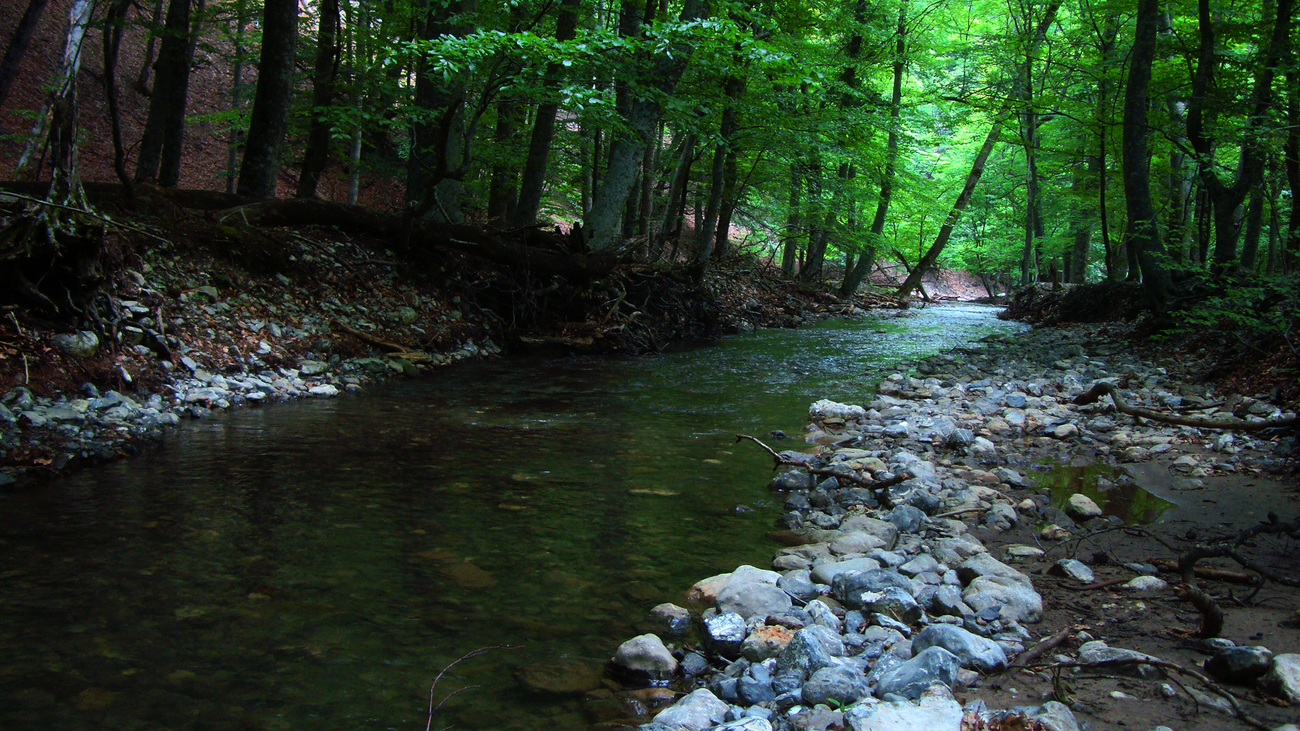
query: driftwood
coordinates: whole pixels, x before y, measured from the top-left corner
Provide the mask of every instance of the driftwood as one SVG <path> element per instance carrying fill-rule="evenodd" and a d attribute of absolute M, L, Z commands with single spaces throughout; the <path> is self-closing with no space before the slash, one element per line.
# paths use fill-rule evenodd
<path fill-rule="evenodd" d="M 786 465 L 806 468 L 810 474 L 814 475 L 831 477 L 848 482 L 856 486 L 872 490 L 875 498 L 883 507 L 892 507 L 888 494 L 888 489 L 909 479 L 909 475 L 901 473 L 884 480 L 875 480 L 861 477 L 847 470 L 838 470 L 827 467 L 815 467 L 809 464 L 789 459 L 783 456 L 754 436 L 742 434 L 736 434 L 736 441 L 749 440 L 758 445 L 772 456 L 774 461 L 773 469 Z"/>
<path fill-rule="evenodd" d="M 1007 668 L 1008 670 L 1027 667 L 1047 652 L 1063 644 L 1076 629 L 1072 627 L 1066 627 L 1049 637 L 1041 641 L 1032 647 L 1028 648 L 1017 655 Z"/>
<path fill-rule="evenodd" d="M 1165 413 L 1129 405 L 1115 385 L 1105 382 L 1098 382 L 1090 389 L 1073 400 L 1075 405 L 1083 405 L 1095 403 L 1104 395 L 1109 395 L 1118 411 L 1136 417 L 1144 418 L 1163 423 L 1200 428 L 1248 431 L 1259 431 L 1300 425 L 1300 417 L 1282 418 L 1253 422 L 1236 419 L 1216 419 L 1184 416 L 1179 414 Z"/>
<path fill-rule="evenodd" d="M 1199 578 L 1215 581 L 1253 586 L 1259 585 L 1262 581 L 1260 576 L 1241 572 L 1205 567 L 1195 566 L 1194 575 Z M 1178 572 L 1179 570 L 1177 562 L 1169 559 L 1151 559 L 1150 562 L 1162 571 L 1169 572 Z"/>

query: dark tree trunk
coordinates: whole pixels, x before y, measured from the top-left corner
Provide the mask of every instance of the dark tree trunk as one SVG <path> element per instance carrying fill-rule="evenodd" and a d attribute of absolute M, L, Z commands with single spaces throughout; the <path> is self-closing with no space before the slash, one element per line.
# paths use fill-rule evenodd
<path fill-rule="evenodd" d="M 154 0 L 153 8 L 145 54 L 136 83 L 136 89 L 142 96 L 149 97 L 153 93 L 150 85 L 152 72 L 156 57 L 157 42 L 163 15 L 163 6 L 164 0 Z"/>
<path fill-rule="evenodd" d="M 906 17 L 904 9 L 900 14 L 897 28 L 890 111 L 890 117 L 885 166 L 882 172 L 879 194 L 869 234 L 868 243 L 855 265 L 847 270 L 839 292 L 841 297 L 851 297 L 865 280 L 874 264 L 877 250 L 883 231 L 892 197 L 899 146 L 899 128 L 901 109 L 902 85 L 906 62 Z"/>
<path fill-rule="evenodd" d="M 491 170 L 487 211 L 489 220 L 507 220 L 512 214 L 517 204 L 518 194 L 517 178 L 514 166 L 505 160 L 494 164 Z M 497 106 L 497 116 L 493 139 L 499 156 L 505 157 L 514 140 L 523 110 L 522 106 L 513 99 L 502 99 Z"/>
<path fill-rule="evenodd" d="M 1292 192 L 1286 243 L 1284 247 L 1283 271 L 1294 271 L 1300 263 L 1300 195 L 1295 194 L 1300 190 L 1300 73 L 1291 71 L 1286 74 L 1288 131 L 1284 151 L 1285 161 L 1284 165 L 1289 188 Z M 1294 60 L 1296 53 L 1292 50 L 1290 56 Z"/>
<path fill-rule="evenodd" d="M 650 248 L 650 257 L 653 261 L 661 256 L 664 245 L 673 231 L 675 222 L 685 204 L 687 187 L 691 168 L 694 160 L 695 138 L 694 133 L 685 133 L 680 149 L 678 160 L 667 192 L 666 203 L 661 221 Z"/>
<path fill-rule="evenodd" d="M 308 138 L 295 195 L 306 198 L 315 196 L 320 178 L 327 165 L 333 126 L 325 112 L 332 103 L 340 56 L 338 39 L 339 23 L 339 0 L 320 0 L 320 15 L 313 75 L 313 85 L 311 119 Z"/>
<path fill-rule="evenodd" d="M 728 254 L 728 241 L 734 212 L 738 204 L 738 173 L 737 168 L 738 156 L 736 150 L 730 149 L 727 154 L 725 161 L 723 199 L 714 236 L 714 258 Z"/>
<path fill-rule="evenodd" d="M 713 256 L 717 233 L 717 220 L 723 203 L 726 185 L 726 162 L 729 154 L 734 154 L 735 118 L 735 105 L 744 88 L 743 80 L 734 76 L 729 76 L 724 84 L 727 100 L 720 124 L 720 139 L 714 151 L 711 169 L 709 194 L 702 224 L 697 232 L 697 259 L 703 261 Z"/>
<path fill-rule="evenodd" d="M 1155 52 L 1159 14 L 1159 0 L 1138 0 L 1134 41 L 1131 52 L 1129 74 L 1125 97 L 1123 129 L 1123 155 L 1122 164 L 1128 213 L 1127 245 L 1136 253 L 1149 306 L 1157 316 L 1164 316 L 1169 294 L 1169 277 L 1158 259 L 1163 255 L 1156 216 L 1151 199 L 1147 150 L 1147 119 L 1148 91 Z"/>
<path fill-rule="evenodd" d="M 422 216 L 432 211 L 437 219 L 448 223 L 461 221 L 462 178 L 466 161 L 465 116 L 464 112 L 466 92 L 464 79 L 456 74 L 445 80 L 441 74 L 435 74 L 429 61 L 422 58 L 416 69 L 414 102 L 421 115 L 413 126 L 410 153 L 408 161 L 406 199 L 414 216 Z M 433 1 L 424 6 L 419 35 L 423 40 L 434 40 L 444 35 L 462 36 L 466 28 L 455 23 L 465 6 L 464 0 Z"/>
<path fill-rule="evenodd" d="M 5 101 L 16 77 L 27 49 L 39 25 L 40 19 L 49 0 L 29 0 L 26 10 L 14 30 L 0 62 L 0 107 Z"/>
<path fill-rule="evenodd" d="M 115 174 L 125 189 L 129 207 L 135 204 L 134 184 L 126 169 L 126 152 L 123 140 L 117 81 L 116 74 L 120 48 L 126 19 L 132 0 L 112 0 L 106 13 L 102 34 L 104 74 L 103 79 L 106 104 L 108 109 L 113 150 L 113 167 Z"/>
<path fill-rule="evenodd" d="M 554 135 L 558 102 L 549 99 L 537 108 L 520 185 L 514 220 L 515 225 L 529 225 L 536 219 L 545 186 L 550 148 Z M 556 40 L 561 42 L 571 40 L 575 37 L 581 0 L 563 0 L 557 17 Z M 561 78 L 562 66 L 558 63 L 550 63 L 547 68 L 544 84 L 548 92 L 553 93 Z"/>
<path fill-rule="evenodd" d="M 783 273 L 788 276 L 794 276 L 801 227 L 803 207 L 802 194 L 804 184 L 801 164 L 797 162 L 791 164 L 790 175 L 790 189 L 786 233 L 782 248 L 781 268 Z"/>
<path fill-rule="evenodd" d="M 242 116 L 242 110 L 245 94 L 245 85 L 243 81 L 244 57 L 244 34 L 249 21 L 249 0 L 236 0 L 236 10 L 233 33 L 234 44 L 231 77 L 231 107 L 237 116 Z M 226 193 L 235 194 L 240 152 L 244 143 L 245 131 L 239 123 L 233 123 L 228 134 L 227 150 Z"/>
<path fill-rule="evenodd" d="M 238 184 L 238 194 L 263 200 L 274 196 L 279 169 L 279 156 L 286 130 L 291 99 L 298 20 L 298 4 L 296 0 L 265 0 L 263 19 L 263 36 L 258 79 Z"/>
<path fill-rule="evenodd" d="M 1256 267 L 1259 242 L 1262 234 L 1264 206 L 1264 192 L 1262 184 L 1253 189 L 1250 194 L 1245 216 L 1245 226 L 1240 263 L 1242 269 L 1248 272 L 1254 271 Z"/>
<path fill-rule="evenodd" d="M 159 55 L 155 67 L 155 82 L 139 150 L 135 174 L 135 182 L 156 182 L 164 187 L 177 187 L 183 155 L 183 143 L 189 79 L 198 29 L 198 22 L 191 23 L 191 0 L 172 0 L 169 5 Z M 201 17 L 203 2 L 197 0 L 197 16 Z"/>

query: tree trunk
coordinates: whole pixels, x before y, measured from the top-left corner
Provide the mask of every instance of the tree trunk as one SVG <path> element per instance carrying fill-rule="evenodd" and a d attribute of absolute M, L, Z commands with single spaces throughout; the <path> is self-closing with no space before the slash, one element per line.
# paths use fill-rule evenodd
<path fill-rule="evenodd" d="M 848 270 L 839 291 L 840 297 L 849 297 L 856 293 L 874 265 L 877 249 L 883 232 L 895 182 L 895 172 L 899 146 L 899 129 L 901 109 L 902 85 L 906 62 L 906 9 L 900 11 L 896 35 L 895 56 L 893 64 L 893 81 L 891 97 L 889 129 L 885 165 L 882 173 L 879 193 L 866 248 L 861 254 L 855 266 Z"/>
<path fill-rule="evenodd" d="M 621 230 L 619 220 L 636 177 L 636 168 L 640 163 L 644 146 L 648 144 L 661 115 L 659 96 L 643 95 L 633 100 L 627 122 L 632 135 L 615 140 L 611 145 L 609 165 L 602 184 L 593 199 L 591 213 L 584 225 L 584 234 L 588 248 L 598 252 L 616 246 Z M 679 44 L 669 52 L 658 55 L 646 82 L 660 95 L 666 96 L 672 93 L 685 69 L 692 51 L 690 46 Z M 698 19 L 704 14 L 705 0 L 685 0 L 679 19 L 686 22 Z"/>
<path fill-rule="evenodd" d="M 795 265 L 802 218 L 803 204 L 802 200 L 803 180 L 801 166 L 797 161 L 790 165 L 790 187 L 786 233 L 782 249 L 781 269 L 786 276 L 793 276 L 795 272 Z"/>
<path fill-rule="evenodd" d="M 241 119 L 246 86 L 243 81 L 244 55 L 244 33 L 249 21 L 248 0 L 236 0 L 236 13 L 234 21 L 231 97 L 231 108 L 235 112 L 237 119 Z M 245 132 L 241 123 L 237 121 L 231 124 L 227 146 L 226 193 L 235 194 L 238 174 L 239 153 L 244 141 Z"/>
<path fill-rule="evenodd" d="M 729 237 L 734 212 L 738 204 L 737 153 L 735 149 L 729 149 L 726 157 L 724 171 L 724 183 L 722 203 L 714 236 L 714 246 L 713 257 L 718 258 L 727 254 Z"/>
<path fill-rule="evenodd" d="M 1022 103 L 1025 105 L 1020 114 L 1021 127 L 1026 166 L 1026 208 L 1024 226 L 1024 242 L 1021 259 L 1021 286 L 1037 281 L 1038 274 L 1034 265 L 1036 258 L 1035 246 L 1041 229 L 1041 206 L 1039 200 L 1039 177 L 1037 165 L 1038 116 L 1032 107 L 1032 53 L 1026 57 L 1022 75 Z"/>
<path fill-rule="evenodd" d="M 110 123 L 110 130 L 113 147 L 113 167 L 115 174 L 125 189 L 129 206 L 135 206 L 134 184 L 126 169 L 126 150 L 123 140 L 117 81 L 116 74 L 122 37 L 126 20 L 132 0 L 112 0 L 107 10 L 102 31 L 103 59 L 104 74 L 103 79 L 105 97 Z"/>
<path fill-rule="evenodd" d="M 649 258 L 656 261 L 662 254 L 664 245 L 673 231 L 675 221 L 685 203 L 687 185 L 694 157 L 695 137 L 694 133 L 684 133 L 684 138 L 680 149 L 678 161 L 669 187 L 660 225 L 654 236 Z"/>
<path fill-rule="evenodd" d="M 315 196 L 321 176 L 327 164 L 332 133 L 332 124 L 327 115 L 327 109 L 333 102 L 335 83 L 339 65 L 339 0 L 320 0 L 320 13 L 313 76 L 311 119 L 307 144 L 295 193 L 296 197 L 308 198 Z"/>
<path fill-rule="evenodd" d="M 1262 233 L 1264 206 L 1264 191 L 1262 185 L 1254 188 L 1250 193 L 1245 216 L 1245 225 L 1240 264 L 1241 268 L 1248 272 L 1253 272 L 1256 267 L 1259 241 Z"/>
<path fill-rule="evenodd" d="M 518 189 L 514 166 L 505 161 L 499 161 L 492 166 L 489 187 L 487 214 L 489 220 L 508 220 L 517 205 Z M 502 98 L 497 105 L 497 117 L 493 138 L 499 159 L 507 157 L 507 152 L 513 144 L 516 130 L 522 120 L 523 108 L 517 101 L 511 98 Z"/>
<path fill-rule="evenodd" d="M 89 0 L 73 0 L 69 10 L 67 30 L 59 66 L 50 84 L 49 89 L 26 143 L 15 166 L 14 178 L 18 180 L 34 179 L 39 171 L 31 166 L 43 156 L 39 153 L 47 148 L 51 149 L 51 200 L 80 202 L 80 184 L 76 171 L 76 79 L 80 66 L 82 44 L 93 10 L 93 2 Z"/>
<path fill-rule="evenodd" d="M 1096 156 L 1087 155 L 1087 170 L 1081 174 L 1076 173 L 1072 183 L 1078 203 L 1075 208 L 1073 224 L 1074 228 L 1072 249 L 1069 255 L 1066 276 L 1066 282 L 1077 284 L 1085 283 L 1092 238 L 1096 223 L 1095 211 L 1087 204 L 1089 189 L 1097 183 L 1097 169 L 1099 162 Z"/>
<path fill-rule="evenodd" d="M 279 169 L 279 156 L 286 130 L 292 89 L 295 45 L 298 25 L 298 0 L 265 0 L 263 19 L 263 36 L 258 79 L 238 184 L 238 194 L 263 200 L 274 197 Z"/>
<path fill-rule="evenodd" d="M 540 205 L 547 175 L 549 153 L 554 134 L 558 102 L 549 98 L 537 108 L 519 189 L 519 196 L 513 221 L 516 226 L 530 225 L 535 221 Z M 562 0 L 556 22 L 556 41 L 563 42 L 571 40 L 575 37 L 581 0 Z M 543 84 L 548 94 L 553 94 L 561 79 L 562 65 L 557 62 L 548 64 Z"/>
<path fill-rule="evenodd" d="M 697 232 L 697 259 L 703 261 L 713 255 L 715 242 L 717 238 L 717 221 L 723 202 L 726 185 L 726 165 L 728 154 L 734 154 L 735 105 L 744 88 L 743 81 L 735 76 L 729 76 L 725 82 L 726 106 L 722 114 L 719 133 L 720 139 L 714 151 L 711 169 L 709 194 L 702 225 Z M 739 52 L 739 43 L 735 49 Z"/>
<path fill-rule="evenodd" d="M 1123 126 L 1123 152 L 1122 165 L 1128 214 L 1127 244 L 1136 254 L 1141 270 L 1143 285 L 1151 310 L 1159 317 L 1165 315 L 1169 293 L 1169 277 L 1159 260 L 1163 254 L 1155 211 L 1151 200 L 1147 151 L 1147 119 L 1148 91 L 1155 52 L 1159 14 L 1159 0 L 1138 0 L 1134 42 L 1131 50 L 1128 83 L 1126 88 Z"/>
<path fill-rule="evenodd" d="M 1300 263 L 1300 196 L 1295 193 L 1300 190 L 1300 74 L 1293 70 L 1286 74 L 1288 130 L 1284 147 L 1285 169 L 1289 188 L 1292 192 L 1286 243 L 1284 247 L 1283 271 L 1294 271 Z M 1293 61 L 1296 54 L 1293 49 L 1290 54 Z"/>
<path fill-rule="evenodd" d="M 464 111 L 466 92 L 464 78 L 456 74 L 446 78 L 439 74 L 435 74 L 429 61 L 422 57 L 416 68 L 414 105 L 419 115 L 412 127 L 412 141 L 408 161 L 406 199 L 414 215 L 421 216 L 431 211 L 437 219 L 447 223 L 458 222 L 462 219 L 461 208 L 463 166 L 467 164 L 464 152 L 465 132 Z M 462 36 L 466 29 L 456 24 L 465 4 L 462 0 L 431 2 L 423 8 L 419 36 L 425 40 L 434 40 L 444 35 Z"/>
<path fill-rule="evenodd" d="M 0 107 L 4 104 L 28 47 L 39 25 L 40 19 L 49 0 L 29 0 L 26 10 L 14 30 L 0 62 Z"/>
<path fill-rule="evenodd" d="M 169 5 L 159 54 L 155 69 L 155 83 L 140 144 L 135 173 L 135 182 L 156 182 L 165 188 L 178 186 L 183 153 L 184 132 L 189 80 L 199 23 L 197 19 L 192 23 L 191 0 L 172 0 Z M 202 0 L 197 0 L 197 16 L 201 17 Z"/>
<path fill-rule="evenodd" d="M 152 14 L 144 58 L 136 82 L 136 89 L 142 96 L 149 97 L 153 93 L 150 85 L 151 75 L 156 58 L 157 41 L 163 16 L 163 0 L 154 0 Z"/>

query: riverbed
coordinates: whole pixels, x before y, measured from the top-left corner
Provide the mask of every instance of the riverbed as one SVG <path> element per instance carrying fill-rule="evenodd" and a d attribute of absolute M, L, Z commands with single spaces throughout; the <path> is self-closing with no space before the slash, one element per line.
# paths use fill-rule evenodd
<path fill-rule="evenodd" d="M 785 431 L 798 446 L 811 400 L 863 401 L 882 371 L 894 364 L 1022 326 L 996 320 L 993 308 L 948 304 L 907 315 L 754 333 L 646 358 L 478 362 L 445 368 L 429 379 L 399 381 L 359 396 L 248 410 L 187 425 L 156 452 L 0 498 L 0 721 L 5 729 L 93 728 L 252 729 L 424 728 L 431 680 L 448 664 L 478 647 L 502 647 L 454 666 L 436 688 L 436 698 L 471 684 L 439 710 L 434 728 L 582 729 L 588 724 L 577 701 L 530 695 L 512 677 L 519 667 L 560 657 L 603 662 L 655 604 L 676 599 L 697 579 L 744 563 L 766 566 L 775 547 L 764 538 L 780 510 L 764 488 L 771 459 L 751 444 L 736 444 L 734 434 Z"/>

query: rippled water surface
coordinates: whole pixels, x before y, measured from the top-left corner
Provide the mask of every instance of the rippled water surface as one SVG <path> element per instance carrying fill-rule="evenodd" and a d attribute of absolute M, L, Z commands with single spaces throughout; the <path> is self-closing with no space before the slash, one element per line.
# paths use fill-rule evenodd
<path fill-rule="evenodd" d="M 557 657 L 602 660 L 632 634 L 650 606 L 679 597 L 692 582 L 743 563 L 766 565 L 774 549 L 763 537 L 779 512 L 765 488 L 771 460 L 753 444 L 735 444 L 735 433 L 801 432 L 810 402 L 823 397 L 860 403 L 885 366 L 1016 326 L 995 320 L 989 308 L 966 305 L 932 308 L 903 319 L 824 324 L 799 330 L 761 332 L 655 357 L 623 360 L 574 359 L 470 364 L 442 371 L 427 381 L 397 382 L 370 394 L 252 410 L 188 425 L 156 452 L 0 498 L 0 729 L 424 729 L 431 680 L 446 665 L 476 647 L 513 645 L 460 663 L 441 680 L 437 697 L 471 684 L 439 710 L 432 726 L 468 729 L 583 729 L 588 722 L 578 702 L 530 696 L 512 678 L 518 667 Z"/>

